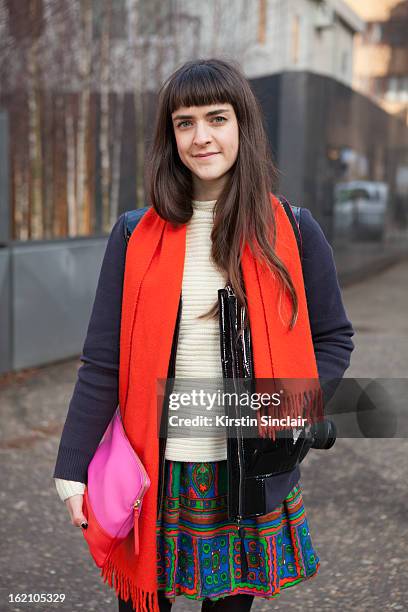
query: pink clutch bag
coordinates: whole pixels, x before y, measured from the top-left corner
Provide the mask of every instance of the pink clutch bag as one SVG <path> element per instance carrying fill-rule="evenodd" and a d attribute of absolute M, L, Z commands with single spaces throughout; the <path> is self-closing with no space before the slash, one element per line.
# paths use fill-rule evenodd
<path fill-rule="evenodd" d="M 133 527 L 134 537 L 135 554 L 139 555 L 139 516 L 142 508 L 143 498 L 150 485 L 150 479 L 141 461 L 131 445 L 124 431 L 119 407 L 118 407 L 88 467 L 88 482 L 85 488 L 83 502 L 83 512 L 88 522 L 88 527 L 82 531 L 92 556 L 98 567 L 103 567 L 115 548 L 127 537 Z"/>

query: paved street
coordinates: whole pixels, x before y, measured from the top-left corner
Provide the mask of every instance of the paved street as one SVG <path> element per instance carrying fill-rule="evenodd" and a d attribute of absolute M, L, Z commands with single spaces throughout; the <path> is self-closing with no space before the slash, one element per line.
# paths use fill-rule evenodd
<path fill-rule="evenodd" d="M 0 387 L 0 446 L 2 475 L 1 500 L 0 612 L 34 610 L 58 610 L 94 612 L 116 611 L 116 600 L 112 591 L 102 583 L 97 568 L 93 566 L 80 530 L 71 525 L 65 505 L 59 500 L 51 477 L 57 451 L 60 433 L 80 361 L 74 360 L 26 373 Z M 277 610 L 356 611 L 405 610 L 408 600 L 407 544 L 408 539 L 406 470 L 408 439 L 350 439 L 339 439 L 329 452 L 311 450 L 302 466 L 302 485 L 312 539 L 321 561 L 320 573 L 312 580 L 285 590 L 274 602 L 256 601 L 252 609 L 256 612 Z M 356 330 L 356 347 L 347 376 L 391 378 L 407 377 L 408 349 L 408 262 L 405 261 L 364 282 L 347 288 L 343 294 L 348 314 Z M 8 604 L 9 593 L 65 593 L 65 602 L 50 604 Z M 201 607 L 180 596 L 172 610 L 198 611 Z"/>

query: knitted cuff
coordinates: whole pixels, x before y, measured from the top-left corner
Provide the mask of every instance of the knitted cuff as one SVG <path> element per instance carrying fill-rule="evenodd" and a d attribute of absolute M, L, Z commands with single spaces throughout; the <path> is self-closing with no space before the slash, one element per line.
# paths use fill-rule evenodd
<path fill-rule="evenodd" d="M 61 500 L 64 501 L 70 497 L 77 494 L 83 494 L 85 489 L 85 484 L 80 482 L 60 479 L 55 478 L 55 483 L 58 494 Z"/>

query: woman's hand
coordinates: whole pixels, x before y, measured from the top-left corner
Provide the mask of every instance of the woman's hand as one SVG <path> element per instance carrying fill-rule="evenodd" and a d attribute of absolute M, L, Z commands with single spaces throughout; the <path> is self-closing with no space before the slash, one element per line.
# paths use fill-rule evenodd
<path fill-rule="evenodd" d="M 64 501 L 68 509 L 70 516 L 72 524 L 78 527 L 82 527 L 86 529 L 88 525 L 87 524 L 87 520 L 85 516 L 82 511 L 84 494 L 77 494 L 72 496 L 71 496 Z"/>

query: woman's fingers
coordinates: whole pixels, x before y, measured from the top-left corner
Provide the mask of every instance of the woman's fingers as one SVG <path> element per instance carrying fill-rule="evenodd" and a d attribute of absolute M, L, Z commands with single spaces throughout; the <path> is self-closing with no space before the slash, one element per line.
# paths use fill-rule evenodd
<path fill-rule="evenodd" d="M 79 527 L 87 528 L 87 520 L 85 516 L 82 511 L 83 503 L 83 494 L 76 494 L 66 499 L 65 502 L 69 512 L 72 524 Z"/>

